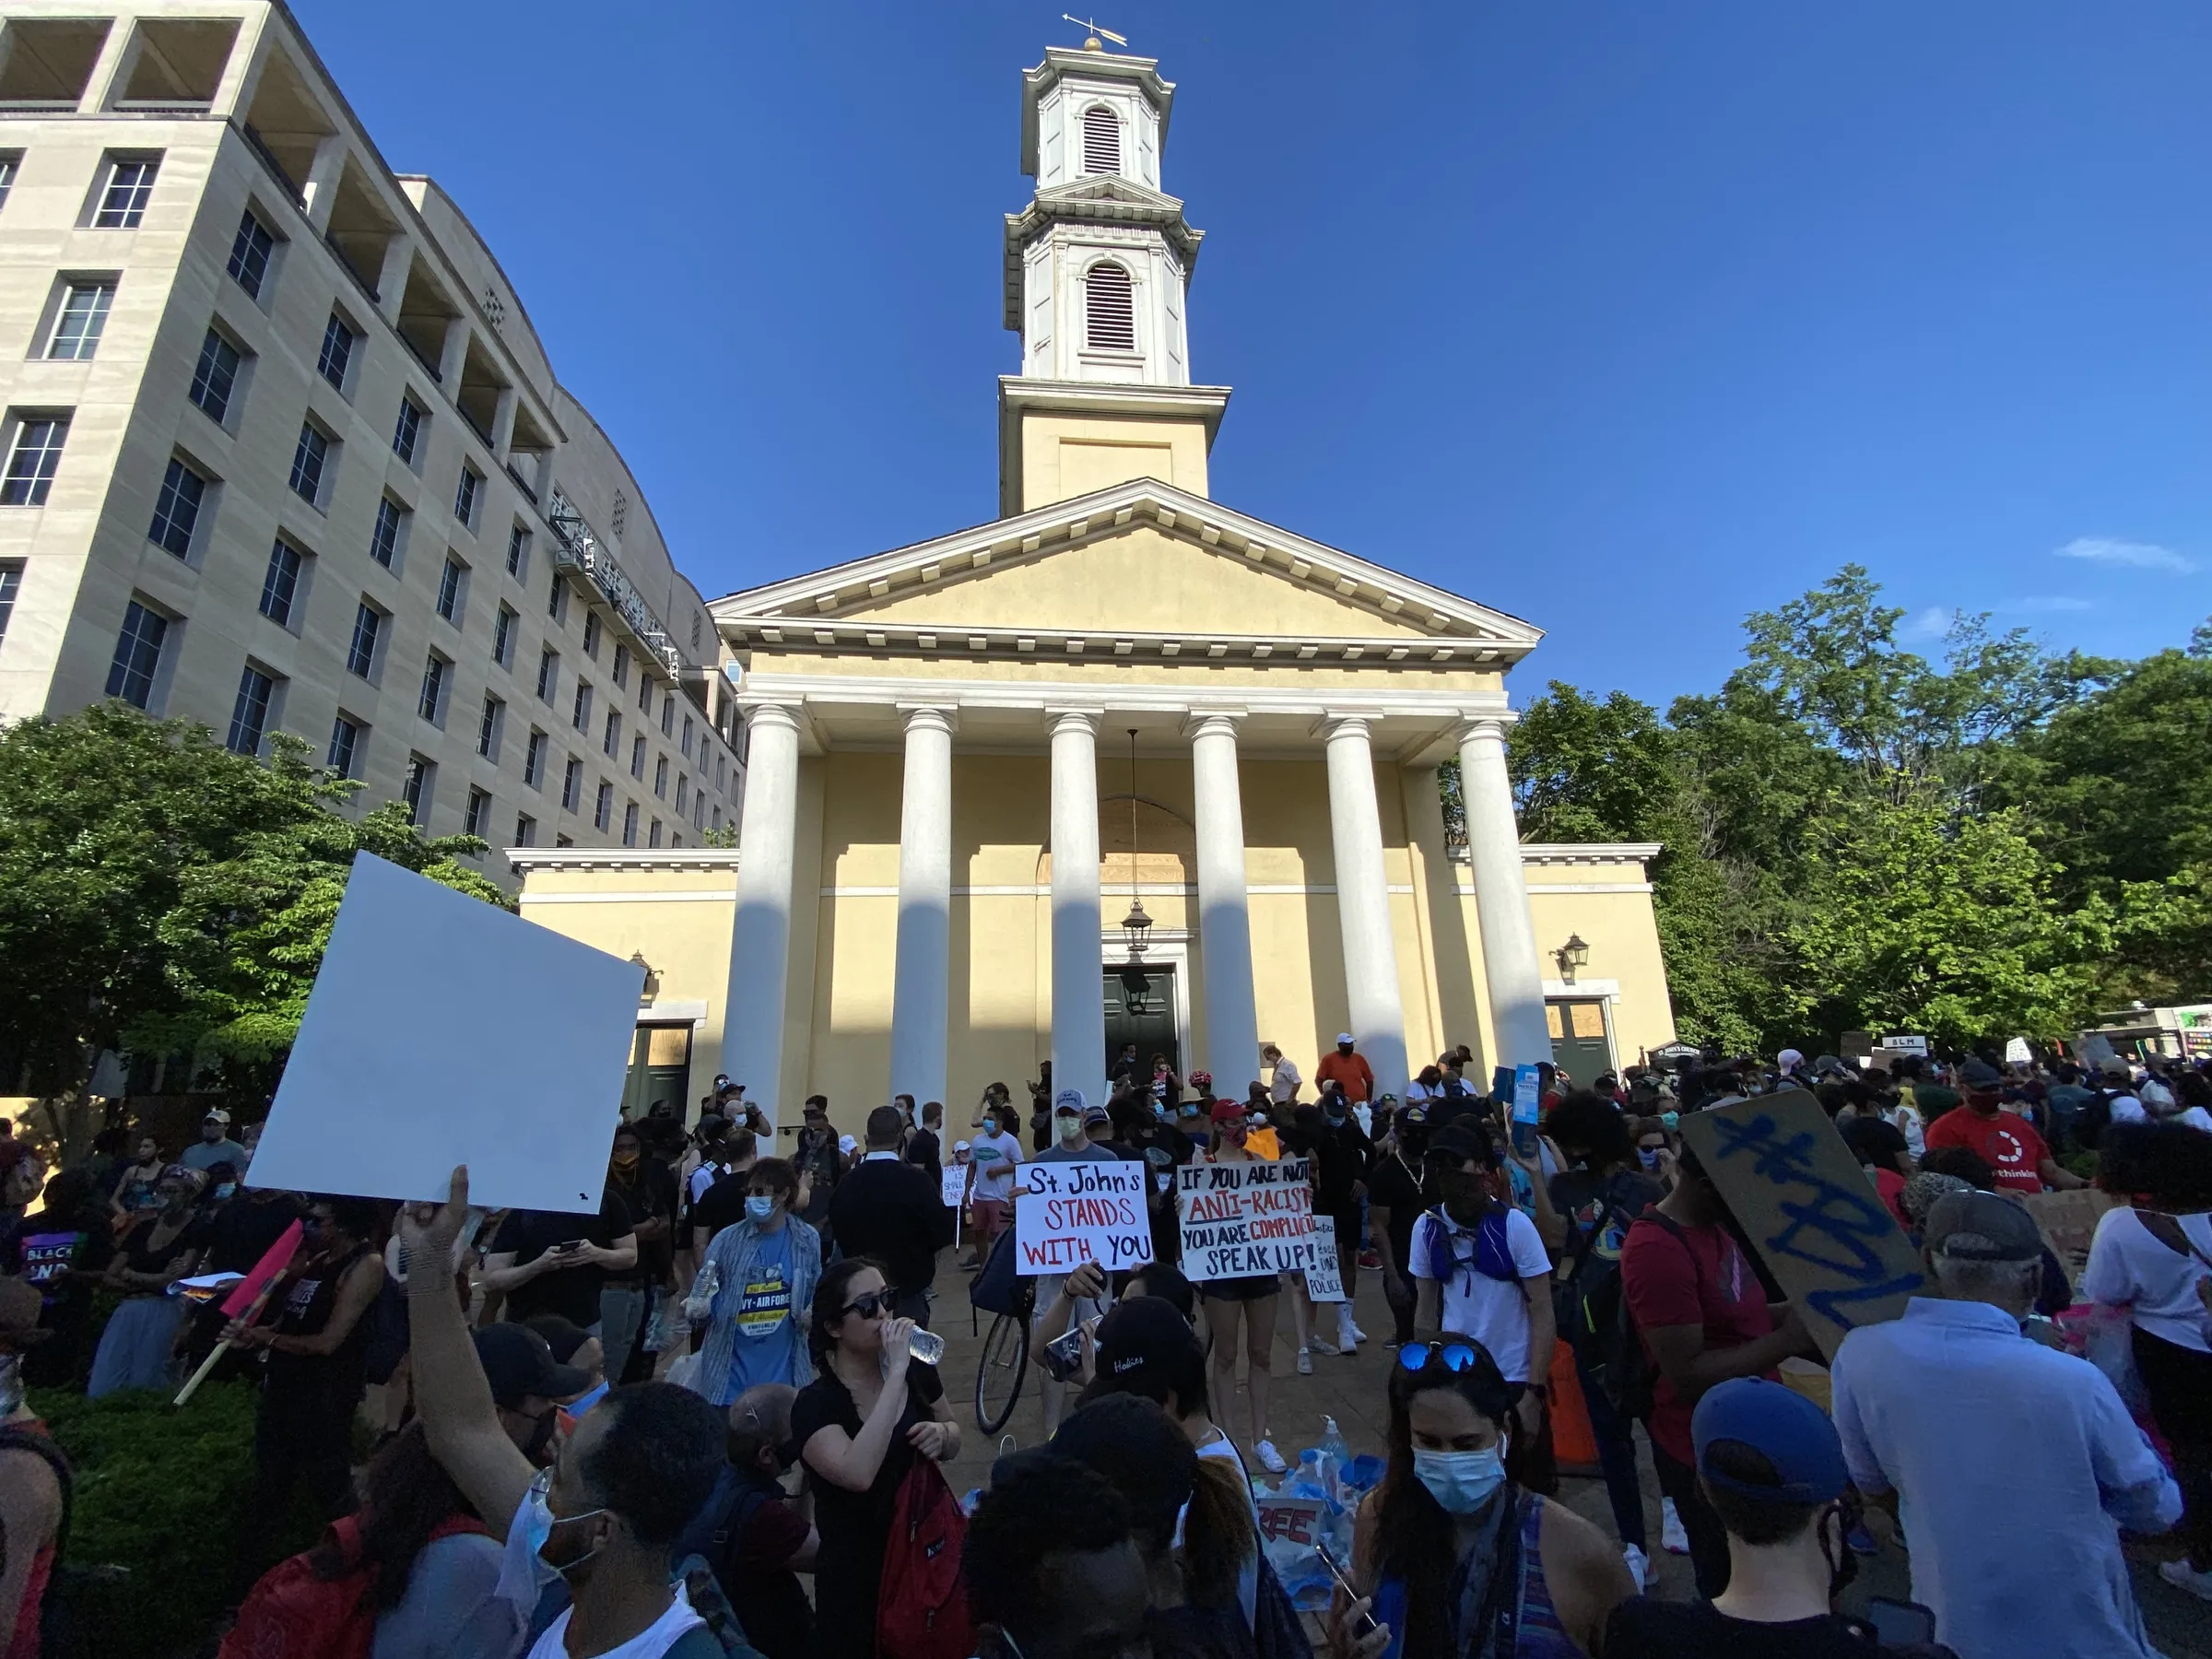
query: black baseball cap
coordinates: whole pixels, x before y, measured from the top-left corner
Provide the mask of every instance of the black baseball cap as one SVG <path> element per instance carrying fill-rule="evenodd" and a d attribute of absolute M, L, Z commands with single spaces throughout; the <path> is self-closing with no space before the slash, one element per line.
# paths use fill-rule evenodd
<path fill-rule="evenodd" d="M 2003 1076 L 1995 1067 L 1979 1058 L 1969 1060 L 1959 1066 L 1958 1074 L 1959 1082 L 1969 1089 L 1984 1091 L 1997 1089 L 2003 1082 Z"/>
<path fill-rule="evenodd" d="M 1112 1379 L 1115 1387 L 1133 1392 L 1146 1392 L 1141 1385 L 1163 1371 L 1172 1376 L 1178 1369 L 1176 1361 L 1199 1346 L 1195 1333 L 1178 1310 L 1162 1297 L 1134 1297 L 1111 1308 L 1097 1331 L 1097 1376 Z"/>
<path fill-rule="evenodd" d="M 474 1336 L 476 1349 L 496 1405 L 515 1410 L 527 1396 L 556 1400 L 579 1394 L 591 1385 L 589 1375 L 582 1369 L 557 1363 L 546 1337 L 524 1324 L 502 1323 L 478 1328 Z"/>

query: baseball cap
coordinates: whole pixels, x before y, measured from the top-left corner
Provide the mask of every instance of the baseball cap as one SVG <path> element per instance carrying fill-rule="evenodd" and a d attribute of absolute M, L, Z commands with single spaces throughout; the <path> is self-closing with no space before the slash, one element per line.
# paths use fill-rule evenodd
<path fill-rule="evenodd" d="M 1058 1091 L 1053 1098 L 1053 1109 L 1056 1113 L 1061 1112 L 1084 1112 L 1088 1104 L 1087 1098 L 1080 1088 L 1070 1087 Z"/>
<path fill-rule="evenodd" d="M 858 1144 L 855 1137 L 848 1134 L 839 1136 L 838 1147 L 841 1153 L 850 1155 L 858 1149 Z"/>
<path fill-rule="evenodd" d="M 2003 1076 L 1997 1069 L 1984 1061 L 1976 1058 L 1966 1061 L 1958 1069 L 1958 1079 L 1967 1089 L 1986 1090 L 1998 1088 L 2003 1083 Z"/>
<path fill-rule="evenodd" d="M 1338 1032 L 1335 1041 L 1338 1044 L 1352 1044 L 1355 1041 L 1354 1036 L 1349 1032 Z"/>
<path fill-rule="evenodd" d="M 227 1111 L 219 1108 L 211 1109 L 204 1114 L 202 1122 L 214 1122 L 225 1126 L 229 1125 L 232 1121 L 230 1113 Z"/>
<path fill-rule="evenodd" d="M 959 1139 L 954 1145 L 953 1150 L 956 1154 L 970 1150 L 971 1143 L 965 1139 Z"/>
<path fill-rule="evenodd" d="M 2043 1249 L 2040 1230 L 2025 1207 L 2000 1194 L 1975 1190 L 1945 1194 L 1929 1207 L 1923 1241 L 1930 1252 L 1963 1260 L 2004 1262 L 2039 1261 Z"/>
<path fill-rule="evenodd" d="M 1817 1404 L 1781 1383 L 1753 1377 L 1727 1381 L 1705 1393 L 1693 1413 L 1692 1434 L 1699 1473 L 1711 1485 L 1745 1498 L 1772 1502 L 1806 1505 L 1827 1503 L 1840 1496 L 1850 1482 L 1840 1439 L 1830 1420 Z M 1761 1453 L 1775 1468 L 1780 1484 L 1767 1485 L 1741 1481 L 1714 1471 L 1708 1461 L 1708 1450 L 1716 1441 L 1737 1441 Z"/>
<path fill-rule="evenodd" d="M 1159 1297 L 1144 1296 L 1119 1302 L 1107 1312 L 1097 1331 L 1097 1374 L 1128 1392 L 1146 1392 L 1142 1384 L 1159 1371 L 1170 1369 L 1177 1359 L 1185 1357 L 1199 1345 L 1195 1333 L 1171 1303 Z"/>
<path fill-rule="evenodd" d="M 1111 1123 L 1111 1114 L 1104 1105 L 1090 1105 L 1086 1108 L 1084 1113 L 1084 1121 L 1087 1125 Z"/>
<path fill-rule="evenodd" d="M 476 1351 L 496 1404 L 513 1410 L 526 1395 L 553 1400 L 578 1394 L 591 1385 L 588 1374 L 579 1368 L 558 1364 L 546 1337 L 524 1324 L 501 1323 L 480 1327 L 475 1334 Z"/>
<path fill-rule="evenodd" d="M 2117 1055 L 2108 1055 L 2099 1063 L 2099 1069 L 2104 1077 L 2124 1082 L 2132 1077 L 2131 1067 L 2126 1060 Z"/>
<path fill-rule="evenodd" d="M 1210 1116 L 1213 1122 L 1232 1122 L 1246 1116 L 1245 1102 L 1226 1099 L 1216 1100 Z"/>

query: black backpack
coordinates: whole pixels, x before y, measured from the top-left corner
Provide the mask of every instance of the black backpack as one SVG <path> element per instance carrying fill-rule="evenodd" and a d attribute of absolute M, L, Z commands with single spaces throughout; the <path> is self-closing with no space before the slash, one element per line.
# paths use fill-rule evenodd
<path fill-rule="evenodd" d="M 1644 1348 L 1629 1305 L 1620 1259 L 1600 1259 L 1591 1245 L 1598 1232 L 1595 1228 L 1583 1239 L 1566 1277 L 1554 1288 L 1559 1333 L 1569 1341 L 1588 1381 L 1623 1420 L 1645 1418 L 1653 1406 L 1656 1369 Z M 1631 1220 L 1629 1233 L 1638 1222 L 1651 1221 L 1690 1248 L 1681 1227 L 1652 1207 Z M 1619 1208 L 1601 1193 L 1605 1210 L 1596 1225 L 1600 1230 Z"/>

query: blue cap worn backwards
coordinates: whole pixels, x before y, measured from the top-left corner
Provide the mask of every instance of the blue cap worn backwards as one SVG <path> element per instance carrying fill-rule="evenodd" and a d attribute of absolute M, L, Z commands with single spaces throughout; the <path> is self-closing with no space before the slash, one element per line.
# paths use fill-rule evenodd
<path fill-rule="evenodd" d="M 1732 1380 L 1712 1388 L 1700 1398 L 1693 1413 L 1692 1432 L 1699 1472 L 1709 1484 L 1747 1499 L 1790 1504 L 1821 1504 L 1840 1497 L 1849 1481 L 1839 1437 L 1830 1418 L 1814 1402 L 1778 1382 L 1755 1378 Z M 1779 1485 L 1746 1483 L 1716 1472 L 1708 1462 L 1708 1448 L 1715 1441 L 1738 1441 L 1763 1453 L 1777 1472 Z"/>

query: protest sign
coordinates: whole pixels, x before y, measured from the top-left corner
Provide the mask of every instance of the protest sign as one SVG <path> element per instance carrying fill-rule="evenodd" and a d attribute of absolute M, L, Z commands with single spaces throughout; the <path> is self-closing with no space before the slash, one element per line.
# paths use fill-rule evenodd
<path fill-rule="evenodd" d="M 2067 1271 L 2070 1282 L 2078 1282 L 2098 1225 L 2104 1213 L 2121 1202 L 2112 1194 L 2092 1187 L 2025 1195 L 2023 1200 L 2046 1241 Z"/>
<path fill-rule="evenodd" d="M 1305 1279 L 1309 1300 L 1317 1303 L 1335 1303 L 1346 1300 L 1342 1281 L 1335 1237 L 1333 1229 L 1317 1227 L 1314 1238 L 1316 1264 L 1306 1271 Z"/>
<path fill-rule="evenodd" d="M 1018 1177 L 1020 1194 L 1016 1201 L 1017 1272 L 1022 1276 L 1061 1274 L 1093 1259 L 1110 1271 L 1127 1270 L 1152 1259 L 1150 1230 L 1146 1210 L 1145 1167 L 1134 1161 L 1099 1161 L 1023 1163 Z"/>
<path fill-rule="evenodd" d="M 1311 1550 L 1313 1546 L 1331 1541 L 1332 1503 L 1326 1499 L 1273 1496 L 1256 1500 L 1258 1529 L 1265 1541 L 1290 1543 Z"/>
<path fill-rule="evenodd" d="M 944 1166 L 941 1172 L 941 1201 L 946 1206 L 959 1208 L 964 1204 L 971 1165 L 955 1163 Z"/>
<path fill-rule="evenodd" d="M 1828 1359 L 1851 1328 L 1898 1317 L 1924 1279 L 1917 1254 L 1818 1101 L 1808 1091 L 1792 1089 L 1682 1115 L 1679 1131 Z"/>
<path fill-rule="evenodd" d="M 1318 1260 L 1307 1160 L 1285 1159 L 1273 1162 L 1193 1164 L 1177 1171 L 1182 1270 L 1193 1282 L 1312 1269 Z"/>
<path fill-rule="evenodd" d="M 2017 1036 L 2007 1040 L 2004 1052 L 2004 1059 L 2006 1064 L 2029 1064 L 2032 1058 L 2030 1044 L 2025 1038 Z"/>
<path fill-rule="evenodd" d="M 1879 1046 L 1885 1050 L 1925 1057 L 1929 1053 L 1929 1040 L 1924 1035 L 1889 1035 L 1879 1039 Z"/>
<path fill-rule="evenodd" d="M 1518 1125 L 1532 1125 L 1538 1123 L 1541 1088 L 1540 1073 L 1535 1065 L 1523 1065 L 1515 1066 L 1512 1111 L 1512 1122 Z"/>
<path fill-rule="evenodd" d="M 254 1186 L 408 1200 L 442 1199 L 454 1165 L 469 1165 L 472 1198 L 481 1206 L 586 1214 L 598 1210 L 633 1037 L 643 970 L 363 853 L 359 854 L 248 1180 Z"/>

